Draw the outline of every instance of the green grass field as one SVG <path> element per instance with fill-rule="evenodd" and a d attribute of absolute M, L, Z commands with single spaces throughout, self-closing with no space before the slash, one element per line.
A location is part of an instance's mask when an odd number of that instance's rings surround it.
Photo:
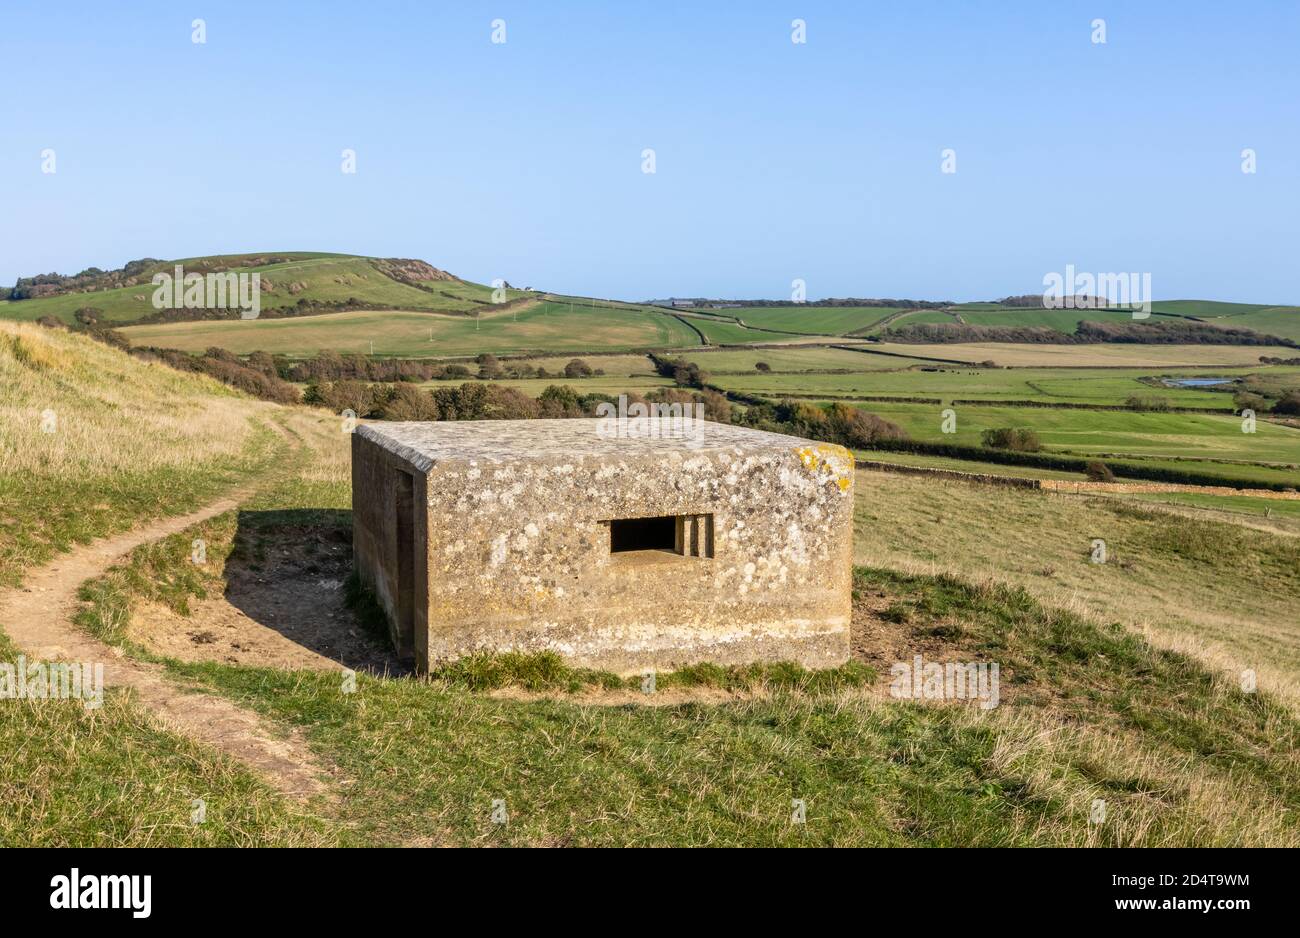
<path fill-rule="evenodd" d="M 912 363 L 895 358 L 842 349 L 814 347 L 806 348 L 787 347 L 746 350 L 735 349 L 693 350 L 679 356 L 697 363 L 704 370 L 716 375 L 729 374 L 741 375 L 760 374 L 754 367 L 759 361 L 768 364 L 774 373 L 794 373 L 847 370 L 861 372 L 902 369 L 909 367 Z"/>
<path fill-rule="evenodd" d="M 1254 434 L 1242 433 L 1241 421 L 1234 416 L 1017 408 L 956 405 L 957 433 L 943 434 L 940 406 L 875 402 L 863 406 L 903 427 L 914 439 L 978 446 L 982 430 L 1003 427 L 1027 427 L 1038 433 L 1046 450 L 1086 455 L 1104 453 L 1159 457 L 1194 457 L 1292 465 L 1300 464 L 1300 431 L 1260 421 Z M 1288 473 L 1295 482 L 1300 484 L 1300 469 Z"/>
<path fill-rule="evenodd" d="M 1274 524 L 1294 534 L 1300 535 L 1300 500 L 1280 500 L 1230 495 L 1215 495 L 1186 492 L 1171 493 L 1147 493 L 1119 494 L 1115 497 L 1141 502 L 1147 502 L 1170 506 L 1180 506 L 1217 514 L 1235 515 L 1254 520 L 1271 519 Z"/>
<path fill-rule="evenodd" d="M 685 347 L 699 344 L 697 335 L 675 318 L 660 312 L 544 301 L 529 307 L 471 317 L 397 311 L 361 311 L 279 319 L 201 321 L 125 327 L 121 331 L 133 344 L 160 346 L 198 352 L 215 345 L 240 354 L 258 350 L 305 358 L 325 349 L 371 354 L 381 357 L 437 357 L 473 355 L 481 352 L 568 351 Z"/>
<path fill-rule="evenodd" d="M 1268 305 L 1239 303 L 1205 300 L 1170 300 L 1166 301 L 1153 301 L 1152 310 L 1202 318 L 1213 318 L 1239 315 L 1258 311 L 1268 308 Z"/>
<path fill-rule="evenodd" d="M 1080 320 L 1107 322 L 1134 322 L 1132 312 L 1101 309 L 1080 310 L 1076 309 L 1009 309 L 984 311 L 976 310 L 962 311 L 962 319 L 969 325 L 1015 327 L 1047 327 L 1066 334 L 1074 334 Z"/>
<path fill-rule="evenodd" d="M 561 377 L 513 379 L 509 378 L 495 379 L 490 383 L 514 388 L 534 397 L 538 396 L 549 387 L 558 385 L 570 387 L 579 394 L 599 393 L 614 396 L 624 393 L 645 393 L 657 388 L 676 387 L 671 379 L 655 376 L 632 376 L 608 375 L 576 379 Z M 442 386 L 458 386 L 461 382 L 432 381 L 420 384 L 424 388 L 436 388 Z"/>
<path fill-rule="evenodd" d="M 1300 341 L 1300 307 L 1272 307 L 1254 312 L 1211 320 L 1216 324 L 1232 327 L 1243 327 L 1262 333 Z M 1300 351 L 1292 349 L 1289 354 L 1280 357 L 1293 358 L 1300 357 Z"/>
<path fill-rule="evenodd" d="M 778 343 L 791 341 L 792 336 L 776 332 L 764 331 L 724 319 L 701 316 L 683 316 L 686 320 L 703 334 L 711 345 L 740 345 L 762 343 Z"/>
<path fill-rule="evenodd" d="M 1067 481 L 1086 481 L 1085 473 L 1063 471 L 930 455 L 875 450 L 855 451 L 856 456 L 863 460 L 913 467 L 938 469 L 1005 477 L 1031 479 L 1049 479 Z"/>
<path fill-rule="evenodd" d="M 866 330 L 893 313 L 898 312 L 898 308 L 880 307 L 819 307 L 795 306 L 791 307 L 747 307 L 715 311 L 720 316 L 733 316 L 742 320 L 746 325 L 759 329 L 785 330 L 795 332 L 839 336 Z"/>
<path fill-rule="evenodd" d="M 901 328 L 909 325 L 941 323 L 957 323 L 957 319 L 953 314 L 940 310 L 919 310 L 905 313 L 887 324 L 867 330 L 869 335 L 886 329 Z"/>
<path fill-rule="evenodd" d="M 859 563 L 917 571 L 948 571 L 967 579 L 1017 584 L 1046 604 L 1072 609 L 1098 621 L 1126 623 L 1157 638 L 1163 647 L 1178 648 L 1230 673 L 1250 668 L 1287 695 L 1300 713 L 1300 658 L 1294 653 L 1300 638 L 1299 594 L 1284 585 L 1300 576 L 1300 539 L 1283 532 L 1273 533 L 1216 518 L 1190 518 L 1130 501 L 1137 496 L 1105 497 L 1066 495 L 863 471 L 857 478 L 858 519 L 855 552 Z M 1092 539 L 1105 540 L 1109 558 L 1103 565 L 1089 562 Z M 1242 498 L 1260 512 L 1300 503 Z"/>

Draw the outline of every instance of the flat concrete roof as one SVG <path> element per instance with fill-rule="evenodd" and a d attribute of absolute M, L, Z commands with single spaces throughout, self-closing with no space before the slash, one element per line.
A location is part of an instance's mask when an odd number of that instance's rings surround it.
<path fill-rule="evenodd" d="M 425 471 L 437 462 L 452 460 L 512 461 L 572 457 L 646 458 L 679 452 L 684 455 L 723 451 L 783 451 L 817 444 L 801 438 L 708 421 L 684 424 L 669 418 L 629 419 L 629 434 L 619 434 L 617 418 L 589 418 L 411 422 L 369 422 L 353 431 Z"/>

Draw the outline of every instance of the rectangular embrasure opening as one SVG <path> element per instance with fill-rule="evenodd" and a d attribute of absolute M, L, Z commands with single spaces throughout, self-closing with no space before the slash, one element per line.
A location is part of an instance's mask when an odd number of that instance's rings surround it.
<path fill-rule="evenodd" d="M 676 552 L 677 530 L 677 518 L 673 516 L 618 519 L 610 522 L 610 545 L 611 553 L 620 553 L 632 551 L 657 550 Z"/>
<path fill-rule="evenodd" d="M 711 558 L 713 554 L 713 514 L 692 514 L 641 518 L 617 519 L 609 521 L 611 554 L 651 551 L 663 552 L 690 557 Z"/>

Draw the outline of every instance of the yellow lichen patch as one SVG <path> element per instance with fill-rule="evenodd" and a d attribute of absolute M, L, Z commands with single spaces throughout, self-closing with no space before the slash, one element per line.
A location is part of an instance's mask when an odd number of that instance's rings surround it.
<path fill-rule="evenodd" d="M 803 467 L 813 473 L 823 473 L 835 482 L 842 491 L 847 491 L 851 487 L 855 468 L 855 461 L 850 451 L 841 445 L 826 443 L 818 443 L 814 445 L 795 448 Z"/>

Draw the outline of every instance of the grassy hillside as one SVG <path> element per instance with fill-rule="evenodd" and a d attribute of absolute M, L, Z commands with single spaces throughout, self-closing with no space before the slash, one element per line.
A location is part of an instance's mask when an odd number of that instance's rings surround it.
<path fill-rule="evenodd" d="M 1117 621 L 1153 636 L 1162 646 L 1186 651 L 1213 666 L 1232 671 L 1255 669 L 1261 681 L 1285 696 L 1300 710 L 1300 538 L 1217 521 L 1176 516 L 1157 509 L 1116 500 L 1015 490 L 875 472 L 860 472 L 857 481 L 858 503 L 854 553 L 859 563 L 919 572 L 943 570 L 971 580 L 990 579 L 1024 588 L 1044 603 L 1080 612 L 1101 621 Z M 1107 564 L 1090 563 L 1092 539 L 1105 539 L 1109 557 Z"/>
<path fill-rule="evenodd" d="M 279 408 L 241 397 L 208 379 L 141 362 L 85 338 L 23 324 L 0 323 L 0 589 L 20 583 L 26 570 L 49 560 L 72 544 L 122 531 L 145 519 L 192 510 L 234 487 L 254 481 L 285 449 L 282 437 L 271 429 Z M 7 700 L 0 708 L 0 744 L 9 755 L 0 762 L 0 846 L 253 845 L 270 841 L 308 846 L 329 841 L 306 813 L 289 805 L 249 769 L 161 726 L 155 718 L 121 693 L 109 692 L 102 709 L 89 710 L 78 700 Z M 0 661 L 14 662 L 22 651 L 8 641 L 0 621 Z M 196 796 L 209 803 L 208 823 L 189 822 Z"/>
<path fill-rule="evenodd" d="M 0 322 L 0 505 L 0 586 L 16 582 L 25 566 L 43 562 L 68 545 L 125 529 L 141 519 L 191 510 L 268 460 L 283 447 L 269 420 L 276 408 L 241 396 L 213 380 L 136 360 L 83 337 L 26 324 Z"/>
<path fill-rule="evenodd" d="M 459 280 L 431 280 L 418 287 L 398 280 L 382 269 L 379 259 L 356 256 L 300 253 L 274 255 L 287 260 L 276 263 L 244 266 L 245 262 L 259 255 L 225 255 L 182 259 L 161 264 L 157 269 L 170 274 L 176 264 L 183 265 L 186 273 L 231 270 L 256 274 L 262 278 L 261 304 L 264 311 L 295 306 L 301 301 L 312 303 L 341 303 L 350 299 L 400 309 L 423 309 L 459 312 L 473 310 L 492 300 L 491 287 Z M 0 317 L 30 321 L 49 315 L 70 322 L 75 310 L 86 305 L 103 310 L 107 322 L 130 322 L 156 313 L 151 301 L 154 290 L 147 275 L 135 286 L 90 292 L 83 292 L 0 303 Z M 524 295 L 520 291 L 508 291 L 507 300 Z"/>

